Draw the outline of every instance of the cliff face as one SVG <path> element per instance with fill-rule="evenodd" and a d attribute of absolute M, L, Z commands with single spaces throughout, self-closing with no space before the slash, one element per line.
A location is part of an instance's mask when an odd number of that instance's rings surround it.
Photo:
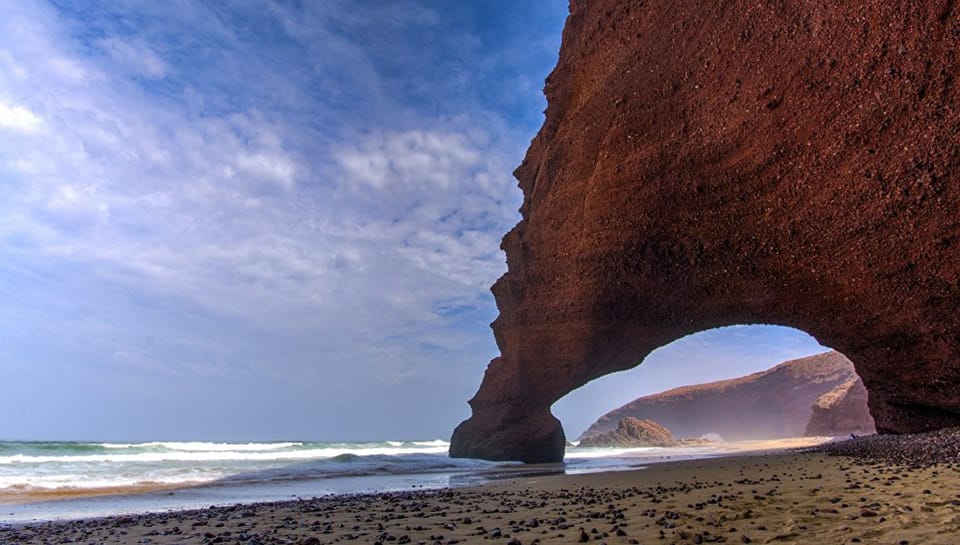
<path fill-rule="evenodd" d="M 522 221 L 502 239 L 509 270 L 492 288 L 501 314 L 492 325 L 502 355 L 491 362 L 471 406 L 474 414 L 453 432 L 451 455 L 550 462 L 562 459 L 565 436 L 549 409 L 554 401 L 598 376 L 636 366 L 653 349 L 696 331 L 734 324 L 767 323 L 798 327 L 852 359 L 870 395 L 870 407 L 880 432 L 910 432 L 960 424 L 960 130 L 957 86 L 960 33 L 956 3 L 948 0 L 760 3 L 744 0 L 667 1 L 572 0 L 557 66 L 546 81 L 547 119 L 515 173 L 523 190 Z"/>
<path fill-rule="evenodd" d="M 767 439 L 804 436 L 813 413 L 813 405 L 824 395 L 843 385 L 857 380 L 853 365 L 847 358 L 835 351 L 786 362 L 768 370 L 740 378 L 684 387 L 640 398 L 604 415 L 584 432 L 583 437 L 592 437 L 616 428 L 618 422 L 626 416 L 655 420 L 681 438 L 697 438 L 709 433 L 716 433 L 728 440 Z M 863 398 L 863 410 L 868 412 Z"/>
<path fill-rule="evenodd" d="M 617 425 L 612 429 L 586 437 L 581 439 L 579 446 L 586 447 L 664 447 L 675 446 L 676 442 L 671 432 L 656 422 L 648 419 L 642 419 L 626 416 L 618 421 Z"/>
<path fill-rule="evenodd" d="M 868 394 L 861 380 L 857 378 L 848 381 L 827 392 L 817 399 L 812 408 L 812 415 L 804 433 L 809 436 L 837 436 L 855 433 L 859 435 L 875 433 L 875 423 L 867 408 Z"/>

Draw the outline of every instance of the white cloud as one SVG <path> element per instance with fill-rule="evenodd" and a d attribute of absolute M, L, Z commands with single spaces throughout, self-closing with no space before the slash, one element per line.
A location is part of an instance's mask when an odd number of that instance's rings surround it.
<path fill-rule="evenodd" d="M 0 63 L 2 63 L 3 72 L 13 77 L 14 79 L 22 81 L 27 77 L 27 70 L 13 58 L 7 50 L 0 50 Z"/>
<path fill-rule="evenodd" d="M 473 130 L 454 130 L 456 123 L 449 123 L 453 128 L 377 132 L 334 152 L 342 171 L 338 184 L 344 202 L 388 236 L 392 255 L 424 274 L 443 278 L 457 286 L 439 299 L 469 293 L 471 297 L 486 297 L 487 288 L 503 270 L 503 258 L 498 248 L 499 237 L 516 222 L 519 197 L 504 154 L 492 145 L 486 134 Z"/>
<path fill-rule="evenodd" d="M 338 160 L 351 181 L 381 190 L 385 189 L 388 184 L 395 189 L 410 190 L 435 189 L 445 189 L 458 184 L 470 168 L 477 166 L 481 155 L 465 135 L 454 132 L 438 131 L 410 130 L 410 131 L 380 134 L 369 137 L 351 147 L 340 150 L 336 155 Z"/>
<path fill-rule="evenodd" d="M 0 129 L 8 129 L 21 132 L 30 133 L 36 132 L 41 128 L 43 121 L 41 117 L 24 107 L 0 102 Z"/>
<path fill-rule="evenodd" d="M 101 47 L 106 50 L 115 62 L 124 69 L 135 75 L 151 79 L 162 79 L 167 76 L 168 68 L 167 63 L 147 45 L 141 41 L 128 41 L 114 37 L 104 39 L 99 42 Z"/>
<path fill-rule="evenodd" d="M 252 154 L 239 155 L 235 162 L 241 174 L 245 174 L 254 178 L 267 181 L 288 189 L 293 186 L 297 170 L 297 164 L 282 152 L 270 152 L 260 151 Z"/>
<path fill-rule="evenodd" d="M 103 215 L 107 214 L 110 206 L 105 202 L 97 198 L 95 191 L 91 188 L 78 187 L 71 185 L 60 185 L 47 203 L 48 209 L 68 214 L 83 215 L 88 215 L 92 214 Z"/>
<path fill-rule="evenodd" d="M 99 76 L 84 66 L 82 62 L 66 56 L 53 55 L 46 59 L 45 65 L 49 72 L 57 78 L 61 83 L 77 86 L 89 83 L 91 79 Z"/>

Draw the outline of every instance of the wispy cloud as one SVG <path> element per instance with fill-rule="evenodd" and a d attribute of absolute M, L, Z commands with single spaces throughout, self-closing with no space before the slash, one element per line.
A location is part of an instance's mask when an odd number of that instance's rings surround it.
<path fill-rule="evenodd" d="M 127 40 L 117 37 L 111 37 L 100 40 L 97 45 L 110 56 L 116 65 L 126 71 L 130 76 L 152 79 L 164 79 L 168 71 L 168 65 L 162 58 L 147 45 L 137 39 Z"/>
<path fill-rule="evenodd" d="M 0 301 L 0 336 L 21 332 L 0 348 L 0 358 L 28 362 L 18 380 L 35 380 L 32 369 L 80 367 L 105 377 L 99 388 L 153 386 L 177 391 L 186 379 L 212 385 L 218 379 L 255 393 L 263 382 L 278 381 L 293 389 L 314 383 L 317 407 L 336 406 L 364 391 L 378 391 L 377 407 L 401 402 L 396 396 L 441 381 L 448 409 L 425 416 L 408 407 L 406 419 L 435 434 L 456 422 L 494 346 L 486 325 L 495 313 L 487 288 L 505 268 L 497 239 L 516 221 L 520 195 L 510 174 L 535 126 L 520 126 L 463 88 L 464 76 L 416 59 L 428 49 L 415 38 L 449 32 L 448 14 L 423 4 L 362 8 L 354 3 L 298 8 L 267 2 L 238 7 L 154 3 L 115 5 L 108 11 L 81 4 L 15 2 L 0 6 L 0 288 L 20 295 Z M 460 22 L 456 30 L 463 63 L 472 64 L 480 53 L 482 29 Z M 315 431 L 333 437 L 344 430 L 333 418 Z M 550 65 L 524 67 L 545 74 Z M 280 406 L 288 400 L 270 394 Z"/>

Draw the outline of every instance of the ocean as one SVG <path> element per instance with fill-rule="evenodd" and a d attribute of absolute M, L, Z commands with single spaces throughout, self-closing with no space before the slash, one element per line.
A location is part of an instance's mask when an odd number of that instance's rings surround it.
<path fill-rule="evenodd" d="M 466 486 L 496 479 L 536 474 L 569 473 L 633 469 L 658 461 L 710 457 L 730 450 L 723 444 L 675 448 L 604 449 L 568 448 L 564 463 L 531 466 L 517 463 L 500 463 L 447 457 L 449 443 L 443 440 L 346 443 L 297 441 L 236 443 L 186 442 L 103 443 L 97 442 L 0 442 L 0 523 L 19 523 L 32 521 L 89 517 L 163 510 L 189 509 L 209 506 L 315 497 L 327 495 Z"/>

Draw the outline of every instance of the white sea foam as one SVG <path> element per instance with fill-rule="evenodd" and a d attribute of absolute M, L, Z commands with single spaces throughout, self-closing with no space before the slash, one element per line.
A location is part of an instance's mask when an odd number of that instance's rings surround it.
<path fill-rule="evenodd" d="M 333 443 L 283 442 L 254 443 L 193 442 L 89 443 L 0 443 L 0 492 L 16 494 L 42 490 L 87 489 L 157 485 L 200 484 L 216 481 L 226 483 L 248 483 L 322 478 L 338 476 L 418 474 L 440 471 L 470 471 L 495 466 L 491 463 L 472 460 L 452 460 L 446 456 L 450 444 L 442 440 L 427 441 L 386 441 L 374 443 Z"/>
<path fill-rule="evenodd" d="M 199 451 L 265 451 L 280 450 L 303 446 L 303 442 L 252 443 L 223 443 L 201 442 L 148 442 L 144 443 L 103 443 L 99 446 L 108 449 L 164 448 L 169 450 L 186 451 L 194 452 Z"/>
<path fill-rule="evenodd" d="M 431 441 L 413 441 L 412 444 L 421 447 L 421 446 L 426 447 L 449 448 L 450 444 L 449 442 L 442 440 L 439 439 Z"/>
<path fill-rule="evenodd" d="M 393 456 L 407 454 L 441 454 L 447 452 L 447 446 L 423 446 L 418 448 L 376 447 L 359 449 L 355 448 L 321 448 L 279 451 L 233 450 L 213 450 L 205 451 L 173 450 L 154 452 L 140 452 L 100 454 L 75 454 L 67 456 L 51 455 L 31 455 L 19 454 L 8 456 L 0 456 L 0 465 L 15 464 L 35 464 L 69 462 L 107 463 L 112 462 L 156 462 L 177 461 L 181 462 L 194 461 L 283 461 L 333 458 L 345 455 L 368 456 Z"/>

